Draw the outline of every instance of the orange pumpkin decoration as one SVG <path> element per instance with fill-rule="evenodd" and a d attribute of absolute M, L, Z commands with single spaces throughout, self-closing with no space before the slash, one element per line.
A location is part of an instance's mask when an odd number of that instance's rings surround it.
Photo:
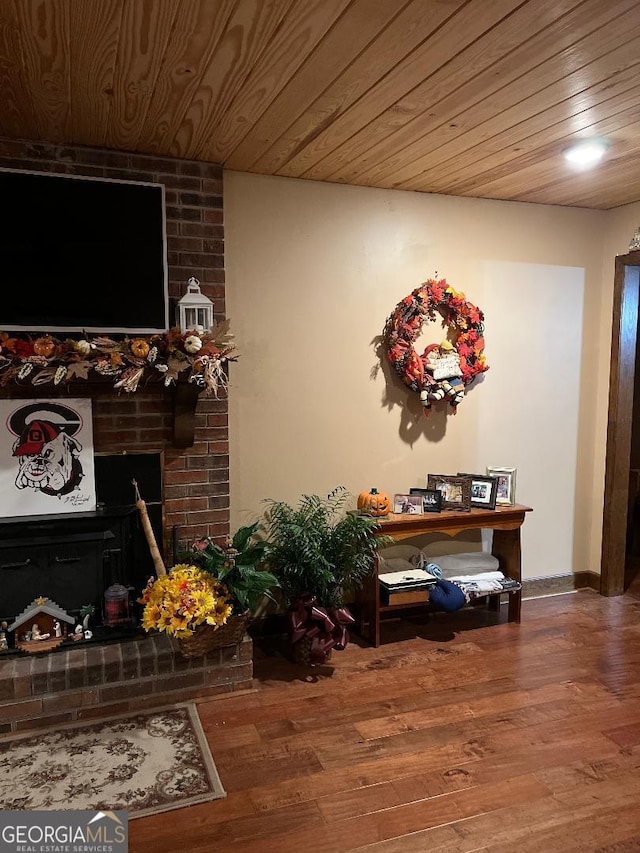
<path fill-rule="evenodd" d="M 134 339 L 130 345 L 131 351 L 133 355 L 139 358 L 146 358 L 149 352 L 150 347 L 147 341 L 143 339 Z"/>
<path fill-rule="evenodd" d="M 36 355 L 48 358 L 52 356 L 55 350 L 55 344 L 51 337 L 42 337 L 35 340 L 33 344 L 33 348 Z"/>
<path fill-rule="evenodd" d="M 358 509 L 367 514 L 376 517 L 380 517 L 389 514 L 391 507 L 391 499 L 388 493 L 383 492 L 379 492 L 376 488 L 372 488 L 369 492 L 361 492 L 358 497 L 357 504 Z"/>

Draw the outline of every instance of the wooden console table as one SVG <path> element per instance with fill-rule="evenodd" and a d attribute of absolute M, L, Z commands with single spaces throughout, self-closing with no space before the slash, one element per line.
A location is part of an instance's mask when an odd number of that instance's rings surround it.
<path fill-rule="evenodd" d="M 515 504 L 498 506 L 496 510 L 472 509 L 470 513 L 449 510 L 438 513 L 427 513 L 418 516 L 391 514 L 379 519 L 378 535 L 390 535 L 397 541 L 427 533 L 442 533 L 449 536 L 454 536 L 463 531 L 486 528 L 493 530 L 492 554 L 499 560 L 501 571 L 508 577 L 521 582 L 521 553 L 520 530 L 525 518 L 525 513 L 532 511 L 530 507 Z M 376 569 L 357 596 L 360 606 L 360 632 L 377 648 L 380 643 L 380 618 L 382 613 L 404 610 L 424 606 L 416 603 L 382 605 Z M 509 594 L 508 621 L 519 623 L 521 611 L 521 588 Z M 368 632 L 364 627 L 368 622 Z"/>

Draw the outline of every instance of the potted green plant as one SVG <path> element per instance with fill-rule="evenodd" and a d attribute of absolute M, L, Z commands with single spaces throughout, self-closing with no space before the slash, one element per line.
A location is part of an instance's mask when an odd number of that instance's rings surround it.
<path fill-rule="evenodd" d="M 279 586 L 278 579 L 264 568 L 267 543 L 256 536 L 261 522 L 257 522 L 251 525 L 240 527 L 223 548 L 210 537 L 198 540 L 194 543 L 188 556 L 193 563 L 208 572 L 224 585 L 232 601 L 235 615 L 255 613 L 264 597 L 275 601 L 272 590 Z"/>
<path fill-rule="evenodd" d="M 331 649 L 342 650 L 348 641 L 347 626 L 355 621 L 345 605 L 345 597 L 363 584 L 366 577 L 373 573 L 378 549 L 392 540 L 377 535 L 378 521 L 374 517 L 343 511 L 350 494 L 340 485 L 326 497 L 303 495 L 295 507 L 283 501 L 267 499 L 267 547 L 265 555 L 269 567 L 279 580 L 285 604 L 289 606 L 290 635 L 295 658 L 304 662 L 321 663 L 329 659 Z"/>

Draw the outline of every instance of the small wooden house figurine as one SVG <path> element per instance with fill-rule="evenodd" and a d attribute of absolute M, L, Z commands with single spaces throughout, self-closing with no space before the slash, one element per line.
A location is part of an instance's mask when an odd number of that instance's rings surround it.
<path fill-rule="evenodd" d="M 16 632 L 15 641 L 15 647 L 27 653 L 34 653 L 48 651 L 60 645 L 66 637 L 69 625 L 74 626 L 74 619 L 70 616 L 56 603 L 50 599 L 40 596 L 31 603 L 16 619 L 7 630 Z"/>

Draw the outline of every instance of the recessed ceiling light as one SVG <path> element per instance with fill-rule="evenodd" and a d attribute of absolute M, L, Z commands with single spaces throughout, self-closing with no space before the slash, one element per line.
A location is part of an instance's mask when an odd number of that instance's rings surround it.
<path fill-rule="evenodd" d="M 603 140 L 588 140 L 576 144 L 567 149 L 563 152 L 565 159 L 572 165 L 578 168 L 587 168 L 596 164 L 602 158 L 606 151 L 608 146 L 607 142 Z"/>

